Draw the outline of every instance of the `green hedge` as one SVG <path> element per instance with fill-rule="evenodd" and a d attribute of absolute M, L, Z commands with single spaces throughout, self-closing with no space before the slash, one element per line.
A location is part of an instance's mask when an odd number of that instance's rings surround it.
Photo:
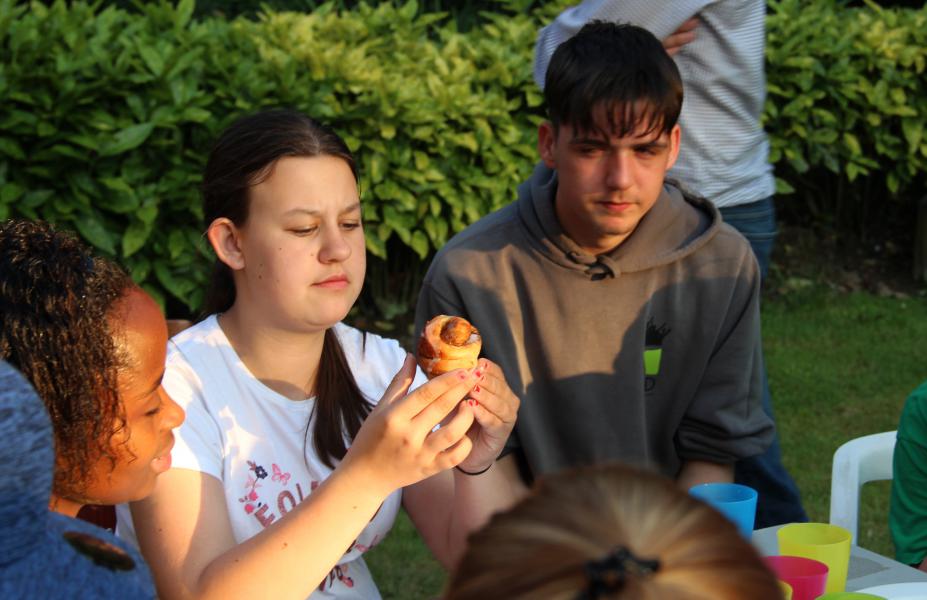
<path fill-rule="evenodd" d="M 265 12 L 257 19 L 194 18 L 194 2 L 140 4 L 135 12 L 83 3 L 26 4 L 0 0 L 0 218 L 19 215 L 62 223 L 129 268 L 134 278 L 179 314 L 199 307 L 211 257 L 203 241 L 198 186 L 205 156 L 217 132 L 236 117 L 266 106 L 293 106 L 333 124 L 359 156 L 369 250 L 375 258 L 368 279 L 368 308 L 388 319 L 409 309 L 424 260 L 456 231 L 512 199 L 515 186 L 528 175 L 536 158 L 535 135 L 541 100 L 530 75 L 536 29 L 568 3 L 560 0 L 526 15 L 524 0 L 500 0 L 498 14 L 482 14 L 483 24 L 464 33 L 444 14 L 422 14 L 417 4 L 366 6 L 343 12 L 326 5 L 311 14 Z M 771 2 L 768 128 L 773 138 L 773 156 L 785 190 L 821 180 L 821 171 L 844 183 L 884 168 L 887 176 L 878 195 L 903 197 L 922 184 L 927 143 L 922 134 L 927 97 L 923 84 L 926 10 L 838 9 L 834 0 Z"/>
<path fill-rule="evenodd" d="M 764 124 L 771 137 L 771 160 L 776 166 L 780 191 L 795 194 L 793 202 L 817 220 L 835 225 L 838 229 L 862 232 L 878 214 L 900 209 L 908 215 L 915 199 L 927 193 L 927 88 L 924 71 L 927 60 L 927 9 L 886 9 L 867 1 L 865 8 L 842 8 L 834 1 L 781 0 L 769 2 L 767 53 L 768 97 Z M 892 207 L 892 202 L 905 202 L 905 207 Z"/>

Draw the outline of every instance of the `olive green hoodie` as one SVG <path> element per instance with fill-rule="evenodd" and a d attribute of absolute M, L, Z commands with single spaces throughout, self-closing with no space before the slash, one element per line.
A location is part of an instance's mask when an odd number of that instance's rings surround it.
<path fill-rule="evenodd" d="M 436 313 L 468 317 L 483 335 L 483 355 L 501 366 L 510 386 L 522 401 L 510 446 L 519 447 L 533 475 L 578 465 L 620 460 L 654 467 L 674 477 L 686 460 L 701 460 L 724 464 L 763 452 L 773 438 L 773 423 L 760 407 L 761 368 L 758 269 L 747 240 L 722 221 L 716 208 L 704 199 L 687 196 L 669 183 L 633 233 L 610 253 L 589 256 L 562 232 L 553 208 L 557 182 L 556 173 L 539 164 L 531 178 L 520 187 L 518 201 L 490 215 L 458 234 L 438 253 L 425 278 L 416 313 L 417 332 Z"/>

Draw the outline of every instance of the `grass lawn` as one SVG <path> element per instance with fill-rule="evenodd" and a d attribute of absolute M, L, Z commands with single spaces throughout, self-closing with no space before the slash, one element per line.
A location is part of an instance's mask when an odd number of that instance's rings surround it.
<path fill-rule="evenodd" d="M 822 286 L 800 285 L 788 292 L 764 299 L 763 314 L 764 341 L 771 388 L 786 465 L 802 490 L 804 503 L 812 520 L 828 521 L 831 459 L 834 451 L 843 442 L 859 435 L 895 429 L 905 396 L 927 377 L 927 353 L 923 350 L 927 334 L 927 299 L 922 295 L 909 298 L 883 297 L 864 292 L 841 293 Z M 385 542 L 370 552 L 368 560 L 384 598 L 409 599 L 437 597 L 445 575 L 421 543 L 409 521 L 403 516 Z M 886 525 L 889 483 L 868 484 L 863 491 L 859 544 L 885 555 L 894 554 Z"/>

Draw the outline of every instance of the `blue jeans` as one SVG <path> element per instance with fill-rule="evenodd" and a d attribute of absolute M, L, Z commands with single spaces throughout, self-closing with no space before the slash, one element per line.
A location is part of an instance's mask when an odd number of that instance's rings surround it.
<path fill-rule="evenodd" d="M 770 447 L 762 454 L 739 461 L 735 467 L 735 481 L 758 490 L 758 500 L 755 527 L 762 528 L 784 523 L 808 521 L 808 517 L 803 508 L 797 486 L 782 464 L 778 431 Z M 773 245 L 777 232 L 773 196 L 760 201 L 736 206 L 720 208 L 723 220 L 737 229 L 749 241 L 758 262 L 762 280 L 766 279 Z M 763 368 L 762 403 L 764 411 L 774 420 L 765 364 Z"/>

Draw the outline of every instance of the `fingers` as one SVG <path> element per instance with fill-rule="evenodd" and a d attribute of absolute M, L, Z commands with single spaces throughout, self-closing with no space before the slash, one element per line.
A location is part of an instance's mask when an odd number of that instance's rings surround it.
<path fill-rule="evenodd" d="M 393 378 L 380 400 L 377 406 L 389 406 L 407 394 L 415 375 L 415 358 L 407 352 L 403 364 L 403 365 Z"/>
<path fill-rule="evenodd" d="M 698 25 L 698 18 L 694 17 L 684 22 L 676 31 L 667 36 L 663 41 L 663 45 L 669 55 L 673 55 L 683 48 L 682 47 L 691 42 L 697 37 L 695 31 Z"/>
<path fill-rule="evenodd" d="M 446 451 L 460 442 L 466 435 L 474 420 L 474 413 L 465 402 L 460 402 L 454 416 L 442 427 L 428 434 L 423 445 L 430 451 L 436 454 Z"/>
<path fill-rule="evenodd" d="M 698 27 L 699 21 L 699 17 L 695 16 L 682 23 L 675 33 L 682 33 L 694 31 Z"/>
<path fill-rule="evenodd" d="M 418 415 L 412 417 L 412 423 L 417 427 L 423 428 L 423 432 L 427 434 L 436 424 L 442 423 L 445 418 L 470 392 L 477 381 L 477 377 L 475 372 L 461 371 L 457 377 L 459 384 L 447 390 L 420 411 Z M 447 425 L 443 423 L 442 428 Z"/>
<path fill-rule="evenodd" d="M 469 396 L 478 402 L 483 411 L 477 411 L 477 419 L 481 425 L 488 425 L 482 413 L 487 411 L 495 416 L 498 420 L 506 423 L 514 422 L 520 402 L 508 386 L 501 369 L 495 363 L 482 358 L 476 371 L 482 372 L 483 377 L 470 392 Z"/>
<path fill-rule="evenodd" d="M 429 428 L 440 422 L 467 393 L 476 383 L 477 379 L 473 372 L 462 369 L 458 369 L 432 379 L 415 390 L 404 398 L 395 402 L 393 408 L 399 417 L 411 420 L 432 420 Z"/>

